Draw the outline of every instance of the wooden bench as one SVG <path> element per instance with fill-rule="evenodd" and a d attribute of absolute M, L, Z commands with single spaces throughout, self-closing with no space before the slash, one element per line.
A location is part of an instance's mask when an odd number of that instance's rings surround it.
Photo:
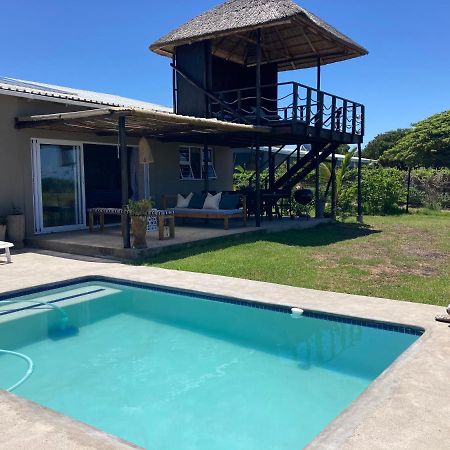
<path fill-rule="evenodd" d="M 123 218 L 124 214 L 122 208 L 88 208 L 89 224 L 89 228 L 90 232 L 93 232 L 94 226 L 94 216 L 99 216 L 100 228 L 103 232 L 105 223 L 104 219 L 105 215 L 116 215 L 122 217 L 122 225 L 123 223 Z"/>
<path fill-rule="evenodd" d="M 173 210 L 159 210 L 153 209 L 149 211 L 149 216 L 155 216 L 157 219 L 157 225 L 159 232 L 159 239 L 161 240 L 175 237 L 175 218 Z M 124 233 L 124 223 L 127 217 L 122 208 L 88 208 L 89 222 L 89 229 L 92 233 L 94 229 L 94 217 L 99 215 L 100 229 L 103 232 L 105 223 L 104 219 L 105 215 L 114 215 L 121 216 L 122 219 L 121 224 L 121 232 Z M 164 225 L 167 221 L 169 225 L 169 237 L 164 237 Z"/>
<path fill-rule="evenodd" d="M 225 230 L 229 230 L 229 219 L 242 219 L 244 227 L 247 223 L 246 204 L 246 198 L 245 194 L 240 196 L 242 208 L 237 210 L 210 210 L 187 208 L 177 208 L 169 207 L 174 210 L 175 218 L 179 218 L 206 219 L 204 220 L 214 219 L 223 220 Z M 163 209 L 167 209 L 168 201 L 177 200 L 177 195 L 164 195 L 162 198 L 162 203 Z"/>
<path fill-rule="evenodd" d="M 11 259 L 10 248 L 14 247 L 14 244 L 9 242 L 1 241 L 0 242 L 0 249 L 4 250 L 4 254 L 6 258 L 7 263 L 11 263 Z"/>

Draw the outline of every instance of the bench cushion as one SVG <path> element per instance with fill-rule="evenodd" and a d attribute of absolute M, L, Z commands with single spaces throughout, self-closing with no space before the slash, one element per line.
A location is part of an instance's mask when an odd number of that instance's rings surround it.
<path fill-rule="evenodd" d="M 214 195 L 209 193 L 208 193 L 203 206 L 203 209 L 210 209 L 219 210 L 219 205 L 221 200 L 222 194 L 221 192 L 218 193 Z"/>
<path fill-rule="evenodd" d="M 239 209 L 240 204 L 241 200 L 241 197 L 239 193 L 234 193 L 224 192 L 222 196 L 221 201 L 219 207 L 219 209 L 224 210 L 230 210 Z"/>
<path fill-rule="evenodd" d="M 201 194 L 195 193 L 194 194 L 189 203 L 188 209 L 202 209 L 206 198 L 206 194 L 202 193 Z"/>

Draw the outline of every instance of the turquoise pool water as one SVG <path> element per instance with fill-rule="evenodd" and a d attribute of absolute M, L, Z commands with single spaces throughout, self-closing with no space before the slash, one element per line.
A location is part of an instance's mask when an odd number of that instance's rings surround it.
<path fill-rule="evenodd" d="M 66 310 L 72 324 L 79 327 L 79 334 L 65 339 L 51 339 L 47 332 L 60 320 L 57 311 L 42 310 L 38 315 L 20 312 L 0 316 L 0 348 L 22 352 L 34 360 L 35 372 L 14 393 L 125 439 L 145 448 L 155 450 L 290 450 L 302 448 L 316 436 L 419 336 L 415 334 L 389 330 L 307 316 L 295 319 L 285 312 L 257 308 L 179 294 L 99 281 L 91 281 L 21 297 L 51 301 L 66 298 L 56 304 Z M 15 383 L 27 369 L 24 361 L 9 355 L 0 355 L 0 387 L 5 388 Z M 16 308 L 28 306 L 22 302 Z"/>

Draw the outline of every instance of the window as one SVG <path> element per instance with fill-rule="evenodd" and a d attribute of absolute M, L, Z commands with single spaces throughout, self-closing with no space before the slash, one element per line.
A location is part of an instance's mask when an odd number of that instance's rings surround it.
<path fill-rule="evenodd" d="M 189 179 L 193 180 L 198 179 L 204 179 L 205 169 L 204 153 L 202 148 L 198 147 L 183 147 L 185 146 L 179 148 L 179 156 L 180 178 L 183 179 Z M 212 149 L 208 149 L 207 160 L 207 168 L 208 178 L 211 179 L 217 178 L 213 160 L 214 155 Z"/>

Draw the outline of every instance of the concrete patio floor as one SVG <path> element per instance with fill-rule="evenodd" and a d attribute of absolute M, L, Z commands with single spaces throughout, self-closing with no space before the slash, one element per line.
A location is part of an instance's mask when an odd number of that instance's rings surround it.
<path fill-rule="evenodd" d="M 13 264 L 0 264 L 0 293 L 90 275 L 99 275 L 233 297 L 238 293 L 242 299 L 293 306 L 325 312 L 422 327 L 426 330 L 423 336 L 404 353 L 356 400 L 321 433 L 307 448 L 314 449 L 448 449 L 450 430 L 450 329 L 448 325 L 435 322 L 434 315 L 443 313 L 443 309 L 435 306 L 291 287 L 219 276 L 124 265 L 113 261 L 25 250 L 13 256 Z M 11 394 L 0 392 L 1 448 L 6 450 L 35 448 L 56 449 L 122 449 L 135 447 L 116 438 Z"/>
<path fill-rule="evenodd" d="M 284 218 L 263 222 L 261 228 L 255 227 L 253 222 L 249 222 L 247 227 L 242 227 L 241 223 L 236 221 L 230 221 L 230 229 L 224 231 L 222 222 L 215 221 L 204 225 L 197 222 L 184 225 L 177 223 L 174 239 L 158 240 L 158 232 L 147 233 L 147 249 L 124 249 L 121 234 L 119 227 L 107 227 L 102 231 L 96 230 L 91 233 L 87 230 L 39 235 L 27 238 L 27 244 L 31 247 L 41 249 L 87 256 L 100 257 L 122 260 L 131 260 L 155 256 L 168 249 L 183 247 L 187 245 L 232 236 L 236 237 L 247 234 L 274 232 L 292 229 L 307 229 L 328 222 L 330 219 L 296 219 Z"/>

